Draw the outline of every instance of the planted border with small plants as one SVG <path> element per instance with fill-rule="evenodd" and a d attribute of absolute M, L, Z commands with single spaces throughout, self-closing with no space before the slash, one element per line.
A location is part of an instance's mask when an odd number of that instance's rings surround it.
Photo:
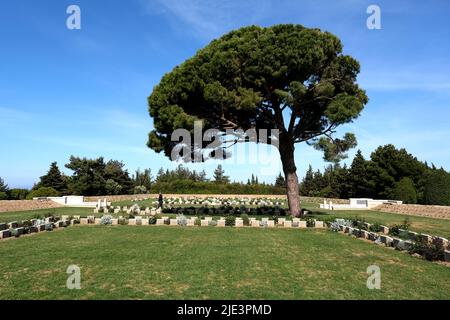
<path fill-rule="evenodd" d="M 445 261 L 450 262 L 450 243 L 448 239 L 440 237 L 408 231 L 409 227 L 407 221 L 400 225 L 394 225 L 389 228 L 385 226 L 377 224 L 369 224 L 363 221 L 339 219 L 335 219 L 335 221 L 329 224 L 329 228 L 333 231 L 346 233 L 350 236 L 366 239 L 372 241 L 377 244 L 395 248 L 397 250 L 403 250 L 412 255 L 419 255 L 429 261 Z"/>

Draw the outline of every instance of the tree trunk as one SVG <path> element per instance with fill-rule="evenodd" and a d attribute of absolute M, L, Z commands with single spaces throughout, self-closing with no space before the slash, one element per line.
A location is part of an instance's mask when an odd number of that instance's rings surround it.
<path fill-rule="evenodd" d="M 292 216 L 300 216 L 301 211 L 300 206 L 299 186 L 294 157 L 294 147 L 293 143 L 286 142 L 280 141 L 279 151 L 280 153 L 283 170 L 285 175 L 287 195 L 288 203 L 290 212 Z"/>

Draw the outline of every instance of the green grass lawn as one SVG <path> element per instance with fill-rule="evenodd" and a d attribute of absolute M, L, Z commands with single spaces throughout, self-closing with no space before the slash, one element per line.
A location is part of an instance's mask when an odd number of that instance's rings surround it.
<path fill-rule="evenodd" d="M 2 241 L 0 245 L 0 299 L 450 299 L 450 268 L 441 264 L 433 263 L 390 249 L 326 230 L 305 230 L 199 227 L 189 228 L 162 226 L 75 226 L 66 229 Z M 81 267 L 81 290 L 67 290 L 66 285 L 66 269 L 71 263 Z M 381 268 L 381 290 L 369 290 L 366 286 L 368 266 L 376 264 Z"/>
<path fill-rule="evenodd" d="M 80 215 L 82 216 L 93 215 L 93 208 L 84 208 L 62 207 L 57 208 L 43 209 L 12 212 L 0 212 L 0 222 L 9 222 L 16 221 L 27 220 L 31 219 L 37 215 L 43 216 L 49 213 L 53 215 Z"/>

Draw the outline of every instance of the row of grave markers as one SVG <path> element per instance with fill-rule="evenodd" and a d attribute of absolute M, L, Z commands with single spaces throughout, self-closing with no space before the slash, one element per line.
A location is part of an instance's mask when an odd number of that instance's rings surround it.
<path fill-rule="evenodd" d="M 139 214 L 151 215 L 153 216 L 157 214 L 161 214 L 163 209 L 159 208 L 152 208 L 146 207 L 143 211 L 138 205 L 134 205 L 129 208 L 126 206 L 122 207 L 118 206 L 115 207 L 97 208 L 94 209 L 94 213 L 96 214 L 100 213 L 100 210 L 104 210 L 107 209 L 109 214 L 109 210 L 111 209 L 115 210 L 114 211 L 110 213 L 119 214 L 117 213 Z"/>
<path fill-rule="evenodd" d="M 269 206 L 281 206 L 285 204 L 285 202 L 281 200 L 272 200 L 265 198 L 257 198 L 249 199 L 245 198 L 241 199 L 220 199 L 212 197 L 203 199 L 195 198 L 167 198 L 163 200 L 163 204 L 174 205 L 184 204 L 207 205 L 215 206 L 228 205 L 234 206 L 238 205 L 242 205 Z M 158 201 L 153 201 L 153 204 L 158 204 Z"/>
<path fill-rule="evenodd" d="M 429 243 L 441 244 L 444 249 L 446 262 L 450 262 L 450 243 L 448 239 L 400 229 L 399 232 L 408 234 L 409 240 L 388 236 L 389 232 L 389 228 L 385 226 L 380 226 L 382 234 L 340 224 L 339 229 L 344 233 L 383 244 L 389 247 L 393 247 L 400 250 L 407 250 L 413 246 L 415 240 L 423 241 Z M 79 223 L 83 225 L 93 224 L 98 225 L 102 224 L 102 219 L 94 216 L 90 216 L 83 218 L 76 216 L 69 220 L 69 216 L 61 216 L 61 220 L 54 221 L 55 217 L 46 217 L 43 223 L 37 223 L 38 219 L 33 219 L 29 220 L 31 226 L 28 227 L 29 233 L 37 233 L 48 230 L 48 225 L 51 225 L 51 229 L 67 227 Z M 277 222 L 268 218 L 262 218 L 260 221 L 255 218 L 249 218 L 250 227 L 258 228 L 263 227 L 272 228 L 277 226 L 287 228 L 307 228 L 307 222 L 294 217 L 291 221 L 284 218 L 279 218 Z M 15 221 L 8 223 L 0 223 L 0 239 L 8 238 L 12 236 L 11 230 L 13 230 L 14 236 L 18 237 L 24 234 L 25 227 L 21 227 L 22 223 Z M 226 227 L 226 221 L 223 216 L 213 224 L 213 217 L 206 217 L 200 220 L 200 226 L 209 226 Z M 156 220 L 156 225 L 180 226 L 183 220 L 179 219 L 172 219 L 168 217 L 163 217 Z M 133 219 L 128 219 L 128 225 L 150 225 L 148 218 L 137 217 Z M 196 225 L 196 217 L 185 219 L 187 227 L 192 227 Z M 234 227 L 244 227 L 244 222 L 242 218 L 236 218 Z M 325 228 L 323 221 L 314 220 L 314 228 Z M 122 217 L 111 219 L 111 225 L 118 225 L 120 220 L 126 220 Z M 362 223 L 368 230 L 371 225 L 367 223 Z"/>
<path fill-rule="evenodd" d="M 307 228 L 307 222 L 303 221 L 298 218 L 293 218 L 292 221 L 284 218 L 279 218 L 277 222 L 268 218 L 262 218 L 260 221 L 255 218 L 249 218 L 249 223 L 251 227 L 276 227 L 276 226 L 288 228 Z M 156 220 L 156 225 L 181 226 L 183 220 L 177 218 L 173 219 L 166 217 L 162 217 Z M 215 220 L 211 217 L 206 217 L 200 221 L 200 226 L 212 226 L 214 220 L 218 227 L 225 227 L 226 221 L 224 217 L 220 217 L 219 220 Z M 90 224 L 99 225 L 102 223 L 102 219 L 94 216 L 88 216 L 88 217 L 80 219 L 80 225 L 86 225 Z M 128 220 L 128 225 L 150 225 L 149 220 L 151 219 L 140 217 L 136 217 Z M 186 226 L 195 226 L 197 218 L 195 217 L 185 219 Z M 126 221 L 123 217 L 111 218 L 111 225 L 119 225 L 121 220 Z M 244 222 L 242 218 L 236 218 L 234 226 L 237 227 L 244 227 Z M 314 228 L 325 228 L 323 221 L 314 220 Z"/>
<path fill-rule="evenodd" d="M 62 216 L 60 220 L 54 221 L 54 217 L 47 217 L 41 224 L 40 220 L 35 219 L 27 220 L 23 220 L 20 224 L 17 220 L 9 223 L 0 223 L 0 239 L 4 239 L 12 237 L 19 237 L 24 234 L 27 227 L 27 234 L 31 234 L 70 226 L 78 223 L 81 216 L 74 216 L 73 219 L 69 220 L 69 216 Z M 25 222 L 29 222 L 30 226 L 24 226 Z"/>
<path fill-rule="evenodd" d="M 416 232 L 399 229 L 399 232 L 408 234 L 408 240 L 397 238 L 392 236 L 388 236 L 389 232 L 389 228 L 385 226 L 381 226 L 381 234 L 374 232 L 361 229 L 340 224 L 339 227 L 340 231 L 346 234 L 380 243 L 388 247 L 392 247 L 401 250 L 407 250 L 411 248 L 417 240 L 428 243 L 433 243 L 441 245 L 444 249 L 445 261 L 450 262 L 450 243 L 448 239 L 441 237 L 432 236 L 427 234 L 421 234 Z M 362 223 L 367 229 L 371 226 L 369 223 Z"/>

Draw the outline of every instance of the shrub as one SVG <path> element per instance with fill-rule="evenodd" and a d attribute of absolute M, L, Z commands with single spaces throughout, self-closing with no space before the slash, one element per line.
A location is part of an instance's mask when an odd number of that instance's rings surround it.
<path fill-rule="evenodd" d="M 42 219 L 42 215 L 36 213 L 36 214 L 33 215 L 32 218 L 33 219 L 39 220 Z"/>
<path fill-rule="evenodd" d="M 250 225 L 249 224 L 249 218 L 247 214 L 242 214 L 241 217 L 242 221 L 243 219 L 243 224 L 246 226 Z"/>
<path fill-rule="evenodd" d="M 0 192 L 0 200 L 7 200 L 8 198 L 8 194 L 5 192 Z"/>
<path fill-rule="evenodd" d="M 187 224 L 187 219 L 182 213 L 181 215 L 177 215 L 177 224 L 181 226 L 186 226 Z"/>
<path fill-rule="evenodd" d="M 50 212 L 48 212 L 44 214 L 44 217 L 47 218 L 53 218 L 50 220 L 54 220 L 53 219 L 54 214 Z"/>
<path fill-rule="evenodd" d="M 42 219 L 37 218 L 33 225 L 34 226 L 38 226 L 44 224 L 45 224 L 45 220 L 40 220 Z"/>
<path fill-rule="evenodd" d="M 143 194 L 147 193 L 147 190 L 145 186 L 139 185 L 141 186 L 135 186 L 134 189 L 134 194 Z"/>
<path fill-rule="evenodd" d="M 358 222 L 356 226 L 356 228 L 358 228 L 360 230 L 366 230 L 367 232 L 367 228 L 365 224 L 366 223 L 364 219 L 363 220 Z"/>
<path fill-rule="evenodd" d="M 444 259 L 444 249 L 442 245 L 440 244 L 430 243 L 423 241 L 417 241 L 408 250 L 410 254 L 414 254 L 416 253 L 424 257 L 426 260 L 431 261 L 443 261 Z"/>
<path fill-rule="evenodd" d="M 356 227 L 358 226 L 359 220 L 358 216 L 355 216 L 352 220 L 352 227 Z"/>
<path fill-rule="evenodd" d="M 340 223 L 336 221 L 332 222 L 331 221 L 330 228 L 331 230 L 335 232 L 341 231 L 340 230 Z"/>
<path fill-rule="evenodd" d="M 100 220 L 100 224 L 103 225 L 111 225 L 112 223 L 112 219 L 114 218 L 110 215 L 103 215 Z"/>
<path fill-rule="evenodd" d="M 353 223 L 351 220 L 339 219 L 335 219 L 335 221 L 342 225 L 350 227 L 354 224 Z"/>
<path fill-rule="evenodd" d="M 60 196 L 60 193 L 56 190 L 54 188 L 48 187 L 40 187 L 40 188 L 32 190 L 27 196 L 27 199 L 31 199 L 41 197 L 56 197 Z"/>
<path fill-rule="evenodd" d="M 212 220 L 208 222 L 208 225 L 211 226 L 217 226 L 217 221 L 216 220 Z"/>
<path fill-rule="evenodd" d="M 391 197 L 392 199 L 399 200 L 403 201 L 404 203 L 413 204 L 417 203 L 417 192 L 413 182 L 411 178 L 407 177 L 403 177 L 400 181 L 396 183 L 394 189 L 392 190 Z"/>
<path fill-rule="evenodd" d="M 389 229 L 389 234 L 395 236 L 399 236 L 400 232 L 400 229 L 407 230 L 409 229 L 410 224 L 408 219 L 405 219 L 403 223 L 404 224 L 390 226 Z"/>
<path fill-rule="evenodd" d="M 329 226 L 331 225 L 331 223 L 335 222 L 336 219 L 333 217 L 323 216 L 325 217 L 320 217 L 321 219 L 321 221 L 325 222 L 323 223 Z"/>
<path fill-rule="evenodd" d="M 226 217 L 225 220 L 225 225 L 228 226 L 234 226 L 235 224 L 235 217 L 230 215 Z"/>
<path fill-rule="evenodd" d="M 309 219 L 306 219 L 307 225 L 307 227 L 314 227 L 315 225 L 315 220 L 311 218 L 307 218 Z"/>
<path fill-rule="evenodd" d="M 399 236 L 400 232 L 399 228 L 400 229 L 404 229 L 400 227 L 402 226 L 400 225 L 394 225 L 389 227 L 389 234 L 393 236 Z"/>
<path fill-rule="evenodd" d="M 409 239 L 410 237 L 409 238 L 409 233 L 406 231 L 401 231 L 403 232 L 399 232 L 398 237 L 402 239 Z"/>
<path fill-rule="evenodd" d="M 376 222 L 372 224 L 369 228 L 370 231 L 375 232 L 380 232 L 381 230 L 381 224 L 378 222 Z"/>
<path fill-rule="evenodd" d="M 287 212 L 285 209 L 276 206 L 272 207 L 265 206 L 256 208 L 247 208 L 243 206 L 233 208 L 233 207 L 228 205 L 226 206 L 223 205 L 216 208 L 200 207 L 166 207 L 162 209 L 163 213 L 171 214 L 172 213 L 188 215 L 211 215 L 213 216 L 234 215 L 238 216 L 242 214 L 247 213 L 253 215 L 264 215 L 268 216 L 272 215 L 279 216 L 286 216 Z"/>
<path fill-rule="evenodd" d="M 22 222 L 22 226 L 24 227 L 28 227 L 32 226 L 32 225 L 31 221 L 27 220 L 23 220 Z"/>
<path fill-rule="evenodd" d="M 110 195 L 116 195 L 120 194 L 123 188 L 121 185 L 112 179 L 108 179 L 105 184 L 106 193 Z"/>
<path fill-rule="evenodd" d="M 150 216 L 149 219 L 149 224 L 153 225 L 156 224 L 157 219 L 158 219 L 162 218 L 158 215 L 154 215 L 156 216 Z"/>
<path fill-rule="evenodd" d="M 16 189 L 11 189 L 9 192 L 9 199 L 14 200 L 22 200 L 26 199 L 29 192 L 29 190 L 27 189 L 22 189 L 14 188 Z"/>

